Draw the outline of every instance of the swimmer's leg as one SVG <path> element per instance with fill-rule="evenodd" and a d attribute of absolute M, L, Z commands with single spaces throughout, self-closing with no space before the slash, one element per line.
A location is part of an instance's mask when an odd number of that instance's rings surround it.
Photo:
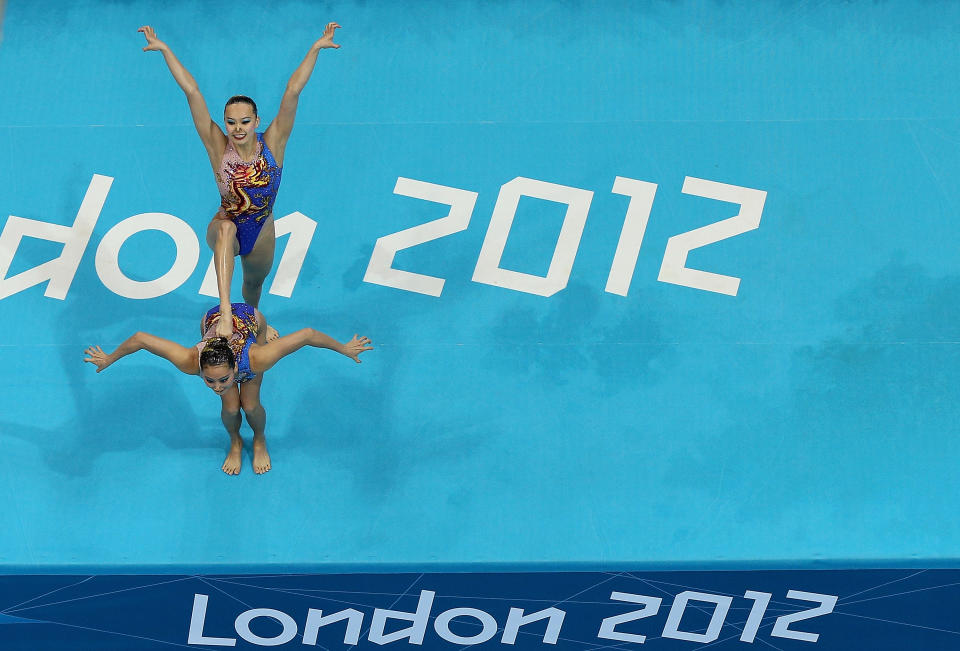
<path fill-rule="evenodd" d="M 207 241 L 214 253 L 214 264 L 216 273 L 221 317 L 218 323 L 217 332 L 219 336 L 230 337 L 233 332 L 233 324 L 230 292 L 234 267 L 234 259 L 239 251 L 239 243 L 236 236 L 236 226 L 230 219 L 221 219 L 214 217 L 208 226 L 207 233 Z"/>
<path fill-rule="evenodd" d="M 240 401 L 248 424 L 254 432 L 253 443 L 253 469 L 256 474 L 263 474 L 271 469 L 271 460 L 266 446 L 265 435 L 266 414 L 259 398 L 262 374 L 251 380 L 242 384 L 240 388 Z"/>
<path fill-rule="evenodd" d="M 221 414 L 221 420 L 231 439 L 231 444 L 226 458 L 221 468 L 223 472 L 229 475 L 239 475 L 242 463 L 242 451 L 243 443 L 239 431 L 242 421 L 240 413 L 240 394 L 235 385 L 221 394 L 222 403 Z"/>
<path fill-rule="evenodd" d="M 265 221 L 249 254 L 241 257 L 243 272 L 242 294 L 245 302 L 254 307 L 258 307 L 263 284 L 273 265 L 275 250 L 275 238 L 274 219 L 271 214 Z"/>
<path fill-rule="evenodd" d="M 279 338 L 279 334 L 275 328 L 267 323 L 266 319 L 262 313 L 257 309 L 255 309 L 255 315 L 258 322 L 258 334 L 256 340 L 256 344 L 264 345 Z"/>

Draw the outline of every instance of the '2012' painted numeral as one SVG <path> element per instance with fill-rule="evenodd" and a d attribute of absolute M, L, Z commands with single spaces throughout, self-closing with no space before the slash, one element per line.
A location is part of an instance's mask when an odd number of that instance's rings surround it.
<path fill-rule="evenodd" d="M 546 297 L 552 296 L 566 287 L 581 240 L 593 195 L 592 191 L 518 176 L 501 187 L 472 278 L 473 281 Z M 669 238 L 658 277 L 659 281 L 732 296 L 738 293 L 740 278 L 690 268 L 685 265 L 690 251 L 758 228 L 766 196 L 766 191 L 685 176 L 682 193 L 740 205 L 740 211 L 732 217 Z M 440 297 L 445 279 L 392 268 L 394 256 L 399 251 L 462 231 L 468 227 L 478 194 L 470 191 L 399 177 L 393 193 L 451 206 L 447 216 L 381 237 L 377 240 L 364 277 L 364 282 Z M 501 268 L 501 261 L 521 196 L 564 204 L 567 208 L 546 276 Z M 622 296 L 628 293 L 657 189 L 657 184 L 617 176 L 611 192 L 631 197 L 604 291 Z"/>
<path fill-rule="evenodd" d="M 735 597 L 687 590 L 676 594 L 659 637 L 682 640 L 708 645 L 718 641 Z M 616 601 L 641 604 L 644 608 L 605 618 L 602 622 L 598 634 L 598 638 L 638 644 L 644 644 L 647 636 L 639 633 L 617 630 L 617 626 L 657 616 L 663 598 L 612 591 L 610 599 Z M 819 640 L 819 633 L 791 630 L 790 624 L 830 614 L 838 600 L 837 596 L 794 590 L 787 591 L 787 599 L 819 603 L 817 607 L 778 616 L 775 620 L 769 636 L 814 643 Z M 745 624 L 728 624 L 741 632 L 740 641 L 751 644 L 755 641 L 772 597 L 771 593 L 747 590 L 743 597 L 754 602 Z M 681 624 L 685 612 L 688 607 L 711 615 L 705 632 L 681 630 Z"/>

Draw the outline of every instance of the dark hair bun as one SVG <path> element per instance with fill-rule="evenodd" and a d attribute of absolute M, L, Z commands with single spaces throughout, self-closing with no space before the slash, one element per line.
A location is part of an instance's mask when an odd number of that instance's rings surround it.
<path fill-rule="evenodd" d="M 229 344 L 229 341 L 224 337 L 215 337 L 208 340 L 200 355 L 200 367 L 205 368 L 211 366 L 227 365 L 231 368 L 235 366 L 235 356 Z"/>

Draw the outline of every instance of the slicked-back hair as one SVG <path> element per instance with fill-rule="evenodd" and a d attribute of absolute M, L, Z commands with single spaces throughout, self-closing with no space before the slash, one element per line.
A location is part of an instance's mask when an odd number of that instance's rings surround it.
<path fill-rule="evenodd" d="M 252 107 L 255 117 L 258 117 L 258 113 L 256 104 L 253 99 L 247 96 L 243 95 L 235 95 L 228 99 L 225 105 L 225 109 L 231 105 L 235 104 L 244 103 L 248 104 Z"/>

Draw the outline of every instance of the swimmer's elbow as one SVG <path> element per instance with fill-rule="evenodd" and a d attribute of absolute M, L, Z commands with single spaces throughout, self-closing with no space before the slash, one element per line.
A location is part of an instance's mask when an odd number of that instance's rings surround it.
<path fill-rule="evenodd" d="M 322 332 L 313 328 L 308 327 L 300 331 L 304 338 L 304 343 L 317 348 L 331 348 L 336 344 L 329 336 Z"/>
<path fill-rule="evenodd" d="M 143 331 L 138 331 L 130 338 L 133 344 L 131 352 L 135 352 L 139 350 L 147 350 L 151 352 L 156 352 L 156 345 L 158 340 L 155 336 Z"/>
<path fill-rule="evenodd" d="M 286 86 L 282 100 L 298 100 L 300 95 L 305 88 L 305 84 L 298 84 L 291 82 Z"/>
<path fill-rule="evenodd" d="M 147 334 L 138 330 L 118 347 L 116 352 L 123 356 L 133 353 L 146 347 Z"/>

